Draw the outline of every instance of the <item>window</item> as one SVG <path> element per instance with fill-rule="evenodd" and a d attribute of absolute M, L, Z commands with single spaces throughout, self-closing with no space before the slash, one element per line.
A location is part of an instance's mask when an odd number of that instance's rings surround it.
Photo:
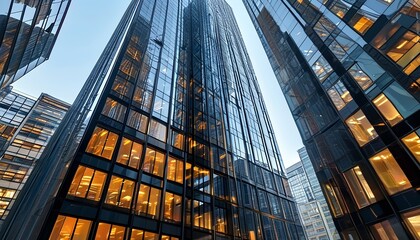
<path fill-rule="evenodd" d="M 391 195 L 409 188 L 412 186 L 404 173 L 389 150 L 386 149 L 381 152 L 370 158 L 369 160 L 375 170 L 381 181 L 390 195 Z"/>
<path fill-rule="evenodd" d="M 191 187 L 192 185 L 192 166 L 191 164 L 187 162 L 185 168 L 186 168 L 185 173 L 186 171 L 185 179 L 186 184 L 187 182 L 187 186 Z"/>
<path fill-rule="evenodd" d="M 95 240 L 112 239 L 118 240 L 122 240 L 124 239 L 125 231 L 125 227 L 112 224 L 103 223 L 99 223 L 97 231 L 95 236 Z"/>
<path fill-rule="evenodd" d="M 356 113 L 346 120 L 346 124 L 350 129 L 359 145 L 363 146 L 378 136 L 375 130 L 371 124 L 362 111 L 363 110 L 360 110 L 356 112 Z"/>
<path fill-rule="evenodd" d="M 155 120 L 151 120 L 150 122 L 149 131 L 150 136 L 151 136 L 161 141 L 166 142 L 166 126 L 160 123 Z"/>
<path fill-rule="evenodd" d="M 62 239 L 88 239 L 88 236 L 92 222 L 88 220 L 81 219 L 60 215 L 59 214 L 55 223 L 49 239 L 51 240 Z"/>
<path fill-rule="evenodd" d="M 88 145 L 86 149 L 86 152 L 99 156 L 103 157 L 109 160 L 111 159 L 113 152 L 115 148 L 116 142 L 118 138 L 118 135 L 114 133 L 99 127 L 96 127 L 89 141 Z"/>
<path fill-rule="evenodd" d="M 375 239 L 390 240 L 397 240 L 399 239 L 396 235 L 389 220 L 387 220 L 373 225 L 372 227 L 371 225 L 371 229 Z"/>
<path fill-rule="evenodd" d="M 420 239 L 420 210 L 418 209 L 407 213 L 402 214 L 403 218 L 409 227 L 413 235 L 418 239 Z"/>
<path fill-rule="evenodd" d="M 210 204 L 205 203 L 200 201 L 195 200 L 193 201 L 194 221 L 194 226 L 201 228 L 212 230 L 212 222 L 211 220 L 212 218 L 211 208 Z"/>
<path fill-rule="evenodd" d="M 419 134 L 415 132 L 412 133 L 402 139 L 403 142 L 413 155 L 419 163 L 420 161 L 420 141 Z"/>
<path fill-rule="evenodd" d="M 353 19 L 351 20 L 350 24 L 352 24 L 354 29 L 363 35 L 364 34 L 367 32 L 376 20 L 377 16 L 367 11 L 359 10 L 355 15 Z"/>
<path fill-rule="evenodd" d="M 225 233 L 227 233 L 227 223 L 226 210 L 222 208 L 216 207 L 215 208 L 215 228 L 216 232 Z"/>
<path fill-rule="evenodd" d="M 135 182 L 133 181 L 114 176 L 112 176 L 111 180 L 106 197 L 106 203 L 117 206 L 125 208 L 130 208 L 131 203 L 134 189 L 135 187 Z"/>
<path fill-rule="evenodd" d="M 148 117 L 133 110 L 130 110 L 127 122 L 127 126 L 131 127 L 143 133 L 146 133 L 148 120 Z"/>
<path fill-rule="evenodd" d="M 415 33 L 411 31 L 406 31 L 406 33 L 398 40 L 394 46 L 389 49 L 387 55 L 402 67 L 406 67 L 411 60 L 412 60 L 416 57 L 420 50 L 420 42 L 419 44 L 420 37 Z"/>
<path fill-rule="evenodd" d="M 161 240 L 179 240 L 179 238 L 175 237 L 168 236 L 164 235 L 162 235 Z"/>
<path fill-rule="evenodd" d="M 211 192 L 210 171 L 206 169 L 196 166 L 194 168 L 193 178 L 194 184 L 194 189 L 205 192 L 210 194 Z"/>
<path fill-rule="evenodd" d="M 117 76 L 113 83 L 112 90 L 118 93 L 123 96 L 130 98 L 133 92 L 134 88 L 133 84 L 125 80 L 119 76 Z"/>
<path fill-rule="evenodd" d="M 20 183 L 22 182 L 28 170 L 28 168 L 22 167 L 14 164 L 2 162 L 0 162 L 0 179 L 3 180 Z M 4 160 L 7 156 L 7 153 L 3 158 Z"/>
<path fill-rule="evenodd" d="M 338 110 L 340 110 L 350 102 L 353 100 L 349 92 L 346 87 L 345 87 L 341 81 L 338 81 L 334 86 L 327 91 L 332 101 L 337 109 Z"/>
<path fill-rule="evenodd" d="M 135 210 L 137 215 L 145 215 L 154 218 L 159 218 L 159 213 L 161 198 L 161 190 L 158 189 L 144 184 L 141 184 L 138 194 L 137 202 Z"/>
<path fill-rule="evenodd" d="M 184 135 L 180 133 L 173 131 L 172 134 L 172 146 L 181 150 L 184 150 Z"/>
<path fill-rule="evenodd" d="M 352 77 L 353 77 L 362 89 L 365 90 L 370 87 L 373 83 L 372 79 L 366 74 L 358 64 L 354 64 L 348 71 Z"/>
<path fill-rule="evenodd" d="M 324 190 L 326 198 L 331 210 L 334 217 L 339 217 L 345 214 L 342 208 L 340 203 L 341 201 L 341 196 L 336 193 L 338 193 L 338 189 L 337 188 L 332 186 L 332 184 L 328 183 L 324 185 Z"/>
<path fill-rule="evenodd" d="M 107 98 L 106 101 L 105 105 L 102 111 L 102 114 L 115 120 L 123 123 L 127 108 L 125 106 L 110 98 Z"/>
<path fill-rule="evenodd" d="M 377 201 L 359 166 L 357 166 L 353 168 L 344 173 L 344 175 L 345 179 L 358 206 L 360 208 L 367 206 Z"/>
<path fill-rule="evenodd" d="M 143 147 L 143 145 L 132 141 L 126 138 L 123 138 L 120 147 L 117 158 L 117 162 L 130 167 L 138 169 L 140 164 Z"/>
<path fill-rule="evenodd" d="M 93 169 L 82 166 L 79 166 L 75 174 L 68 192 L 68 194 L 77 197 L 84 198 L 96 201 L 100 200 L 103 189 L 103 187 L 107 174 Z"/>
<path fill-rule="evenodd" d="M 182 219 L 182 197 L 178 195 L 172 193 L 166 192 L 165 196 L 165 200 L 164 215 L 165 220 L 168 220 L 176 222 L 180 222 Z"/>
<path fill-rule="evenodd" d="M 165 154 L 153 149 L 147 147 L 145 157 L 142 169 L 144 171 L 158 176 L 163 177 L 164 170 L 164 166 Z"/>
<path fill-rule="evenodd" d="M 0 188 L 0 216 L 6 215 L 5 214 L 6 210 L 8 206 L 13 199 L 14 196 L 16 192 L 16 190 L 4 188 Z"/>
<path fill-rule="evenodd" d="M 144 230 L 133 229 L 131 233 L 131 240 L 159 240 L 159 234 L 155 234 L 157 233 L 142 231 Z M 165 239 L 172 240 L 175 238 L 170 239 L 168 238 L 164 238 L 164 236 L 163 235 L 161 239 Z"/>
<path fill-rule="evenodd" d="M 393 126 L 402 120 L 403 120 L 403 118 L 398 111 L 385 95 L 385 94 L 382 93 L 377 97 L 373 100 L 374 105 L 375 105 L 390 124 L 392 126 Z"/>
<path fill-rule="evenodd" d="M 321 56 L 312 66 L 312 68 L 318 78 L 320 82 L 322 82 L 327 78 L 329 74 L 332 70 L 332 68 L 325 58 Z"/>
<path fill-rule="evenodd" d="M 173 181 L 183 184 L 184 180 L 183 176 L 184 168 L 184 162 L 180 160 L 174 158 L 170 156 L 169 155 L 168 162 L 168 166 L 167 179 Z"/>

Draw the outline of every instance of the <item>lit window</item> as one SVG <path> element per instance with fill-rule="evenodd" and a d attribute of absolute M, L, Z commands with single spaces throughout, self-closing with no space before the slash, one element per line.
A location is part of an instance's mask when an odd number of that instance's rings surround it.
<path fill-rule="evenodd" d="M 151 120 L 150 122 L 149 131 L 149 135 L 161 141 L 166 142 L 166 126 L 160 123 L 155 120 Z"/>
<path fill-rule="evenodd" d="M 162 235 L 161 240 L 179 240 L 179 238 L 175 237 L 168 236 L 164 235 Z"/>
<path fill-rule="evenodd" d="M 362 146 L 366 144 L 377 137 L 378 137 L 377 133 L 366 117 L 362 111 L 363 110 L 360 110 L 346 120 L 346 124 L 350 129 L 359 145 Z"/>
<path fill-rule="evenodd" d="M 200 201 L 194 200 L 193 202 L 194 222 L 194 226 L 201 228 L 212 230 L 212 221 L 211 205 Z"/>
<path fill-rule="evenodd" d="M 349 186 L 353 196 L 359 208 L 361 208 L 371 204 L 377 201 L 373 193 L 362 172 L 359 166 L 357 166 L 344 173 L 344 176 Z"/>
<path fill-rule="evenodd" d="M 62 239 L 88 239 L 88 236 L 92 222 L 88 220 L 81 219 L 59 215 L 55 223 L 49 239 L 51 240 Z"/>
<path fill-rule="evenodd" d="M 393 126 L 402 120 L 403 120 L 403 118 L 398 111 L 394 106 L 384 94 L 380 94 L 378 97 L 373 100 L 373 102 L 375 105 L 386 119 L 387 119 L 391 126 Z"/>
<path fill-rule="evenodd" d="M 217 232 L 226 233 L 227 233 L 227 223 L 226 210 L 221 208 L 215 207 L 215 229 Z"/>
<path fill-rule="evenodd" d="M 133 110 L 130 110 L 127 122 L 127 126 L 131 127 L 143 133 L 146 133 L 148 120 L 148 117 Z"/>
<path fill-rule="evenodd" d="M 324 185 L 325 195 L 327 199 L 329 205 L 332 211 L 333 216 L 335 217 L 339 217 L 345 214 L 342 208 L 340 203 L 341 201 L 341 195 L 338 194 L 338 189 L 330 184 L 329 185 L 328 183 Z"/>
<path fill-rule="evenodd" d="M 365 90 L 370 87 L 373 83 L 372 79 L 366 74 L 358 64 L 354 64 L 348 71 L 351 75 L 356 81 L 363 90 Z"/>
<path fill-rule="evenodd" d="M 118 135 L 114 133 L 99 127 L 96 127 L 91 137 L 87 147 L 86 152 L 99 156 L 103 157 L 109 160 L 111 159 L 113 152 L 115 148 L 116 142 L 118 138 Z"/>
<path fill-rule="evenodd" d="M 122 122 L 124 121 L 124 119 L 126 112 L 127 108 L 125 106 L 110 98 L 107 98 L 106 101 L 105 105 L 102 111 L 102 114 L 111 118 L 117 121 Z"/>
<path fill-rule="evenodd" d="M 338 110 L 340 110 L 350 102 L 353 100 L 349 92 L 342 82 L 340 81 L 338 81 L 334 86 L 327 91 L 330 97 L 337 109 Z"/>
<path fill-rule="evenodd" d="M 210 171 L 207 169 L 202 168 L 197 166 L 195 166 L 194 169 L 194 174 L 193 178 L 194 184 L 194 188 L 197 190 L 202 191 L 206 193 L 211 193 L 211 192 Z"/>
<path fill-rule="evenodd" d="M 129 82 L 118 76 L 117 76 L 113 83 L 112 90 L 120 94 L 121 95 L 129 98 L 132 95 L 134 88 L 133 84 Z"/>
<path fill-rule="evenodd" d="M 407 213 L 405 213 L 403 214 L 403 218 L 409 227 L 413 235 L 418 239 L 420 239 L 420 210 L 418 209 Z"/>
<path fill-rule="evenodd" d="M 76 197 L 85 198 L 96 201 L 100 200 L 103 189 L 103 187 L 107 174 L 93 169 L 82 166 L 79 166 L 73 179 L 69 190 L 68 194 Z"/>
<path fill-rule="evenodd" d="M 131 203 L 134 189 L 135 187 L 135 182 L 133 181 L 114 176 L 112 176 L 111 180 L 106 197 L 106 201 L 105 202 L 109 204 L 114 205 L 125 208 L 130 208 Z"/>
<path fill-rule="evenodd" d="M 144 171 L 158 176 L 163 177 L 164 167 L 165 154 L 153 149 L 147 147 L 145 157 L 142 169 Z"/>
<path fill-rule="evenodd" d="M 410 134 L 402 139 L 402 140 L 407 147 L 419 163 L 420 161 L 420 140 L 419 135 L 415 132 L 414 132 Z"/>
<path fill-rule="evenodd" d="M 137 143 L 123 137 L 118 154 L 117 161 L 119 163 L 130 166 L 130 167 L 138 169 L 139 167 L 142 151 L 143 147 L 141 144 Z"/>
<path fill-rule="evenodd" d="M 186 173 L 185 177 L 185 181 L 187 184 L 187 186 L 191 187 L 192 185 L 192 165 L 190 163 L 186 163 L 185 170 Z"/>
<path fill-rule="evenodd" d="M 387 55 L 398 64 L 402 67 L 406 67 L 413 59 L 415 59 L 420 51 L 420 36 L 414 32 L 408 31 L 399 39 L 399 41 L 392 47 L 388 51 Z"/>
<path fill-rule="evenodd" d="M 112 224 L 103 223 L 99 223 L 97 231 L 95 236 L 95 240 L 111 239 L 120 240 L 124 239 L 125 231 L 125 227 Z"/>
<path fill-rule="evenodd" d="M 172 146 L 181 150 L 184 150 L 184 135 L 180 133 L 173 131 L 172 138 Z"/>
<path fill-rule="evenodd" d="M 183 164 L 184 165 L 183 161 L 181 161 L 170 156 L 168 159 L 168 166 L 167 179 L 173 181 L 177 182 L 181 184 L 182 184 L 184 179 L 183 176 L 184 168 Z"/>
<path fill-rule="evenodd" d="M 323 82 L 329 75 L 329 74 L 332 70 L 332 68 L 325 58 L 321 56 L 312 66 L 312 68 L 318 78 L 320 82 Z"/>
<path fill-rule="evenodd" d="M 389 150 L 387 149 L 371 157 L 369 160 L 379 177 L 389 194 L 391 195 L 409 188 L 412 186 L 404 173 Z"/>
<path fill-rule="evenodd" d="M 375 239 L 392 240 L 397 240 L 399 239 L 396 235 L 389 220 L 388 220 L 375 224 L 372 226 L 371 227 L 372 232 L 375 238 Z"/>
<path fill-rule="evenodd" d="M 404 70 L 404 72 L 408 75 L 415 71 L 418 67 L 419 65 L 420 67 L 420 55 L 417 56 L 419 57 L 417 57 L 409 64 L 407 66 Z"/>
<path fill-rule="evenodd" d="M 182 197 L 178 195 L 172 193 L 166 192 L 165 197 L 165 198 L 164 219 L 176 222 L 180 222 L 182 218 Z"/>
<path fill-rule="evenodd" d="M 138 194 L 137 202 L 135 210 L 137 215 L 145 215 L 154 218 L 159 218 L 159 213 L 161 198 L 161 190 L 158 189 L 147 185 L 142 184 L 140 187 Z"/>
<path fill-rule="evenodd" d="M 363 34 L 367 32 L 376 20 L 377 18 L 377 16 L 366 11 L 360 10 L 355 14 L 355 15 L 350 24 L 352 24 L 354 29 L 363 35 Z"/>
<path fill-rule="evenodd" d="M 14 196 L 16 192 L 16 190 L 4 188 L 0 188 L 0 216 L 4 216 L 6 212 L 6 210 L 8 206 L 13 199 Z"/>
<path fill-rule="evenodd" d="M 133 229 L 131 233 L 131 240 L 159 240 L 159 234 L 154 233 L 150 232 L 142 231 L 144 230 Z M 161 239 L 161 240 L 165 239 L 163 235 Z M 171 240 L 173 239 L 168 239 Z"/>

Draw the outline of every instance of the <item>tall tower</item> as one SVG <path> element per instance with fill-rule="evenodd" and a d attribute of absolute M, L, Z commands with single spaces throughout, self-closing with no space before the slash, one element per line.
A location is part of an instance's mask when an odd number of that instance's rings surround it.
<path fill-rule="evenodd" d="M 282 161 L 264 103 L 242 39 L 231 9 L 224 0 L 185 0 L 181 1 L 159 0 L 133 0 L 92 73 L 52 142 L 46 150 L 40 166 L 35 169 L 2 230 L 2 238 L 19 239 L 28 238 L 57 239 L 62 237 L 112 239 L 232 239 L 301 239 L 303 234 L 282 165 Z"/>
<path fill-rule="evenodd" d="M 419 89 L 420 69 L 419 2 L 415 0 L 387 0 L 369 1 L 331 0 L 327 1 L 315 0 L 243 0 L 258 32 L 297 125 L 332 213 L 337 228 L 343 239 L 420 239 L 420 198 L 419 192 L 420 129 L 420 93 Z"/>
<path fill-rule="evenodd" d="M 71 0 L 60 0 L 56 1 L 50 0 L 2 0 L 0 4 L 0 89 L 5 88 L 28 72 L 48 59 L 54 45 L 70 4 Z"/>

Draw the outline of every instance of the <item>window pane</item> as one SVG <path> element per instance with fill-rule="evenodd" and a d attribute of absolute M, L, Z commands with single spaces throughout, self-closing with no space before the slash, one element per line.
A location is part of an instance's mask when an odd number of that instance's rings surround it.
<path fill-rule="evenodd" d="M 129 239 L 134 240 L 141 240 L 143 239 L 144 231 L 142 230 L 133 229 L 131 233 L 131 238 Z"/>
<path fill-rule="evenodd" d="M 107 98 L 106 101 L 105 105 L 102 111 L 102 114 L 120 122 L 123 122 L 127 108 L 121 104 L 114 100 L 110 98 Z"/>
<path fill-rule="evenodd" d="M 126 165 L 130 166 L 130 167 L 138 169 L 139 167 L 140 162 L 140 158 L 142 153 L 143 146 L 141 144 L 137 143 L 125 138 L 123 138 L 120 147 L 117 159 L 117 162 Z"/>
<path fill-rule="evenodd" d="M 211 194 L 211 193 L 210 171 L 206 169 L 199 167 L 195 166 L 194 169 L 194 187 L 196 190 L 203 191 L 203 192 Z"/>
<path fill-rule="evenodd" d="M 125 208 L 130 208 L 130 206 L 134 189 L 135 185 L 136 184 L 132 181 L 124 179 L 114 176 L 112 176 L 110 184 L 108 190 L 106 198 L 106 203 L 114 205 Z"/>
<path fill-rule="evenodd" d="M 53 240 L 58 239 L 87 239 L 90 229 L 91 225 L 91 221 L 82 219 L 78 219 L 76 218 L 59 215 L 55 223 L 49 239 Z"/>
<path fill-rule="evenodd" d="M 125 227 L 116 225 L 113 225 L 105 223 L 99 223 L 97 231 L 95 236 L 95 240 L 104 240 L 108 239 L 117 240 L 122 240 L 124 239 L 125 231 Z"/>
<path fill-rule="evenodd" d="M 176 222 L 180 222 L 182 218 L 181 219 L 182 209 L 182 197 L 178 195 L 171 193 L 167 192 L 165 195 L 165 200 L 164 217 L 167 221 L 168 220 Z"/>
<path fill-rule="evenodd" d="M 76 197 L 85 198 L 96 201 L 99 201 L 102 193 L 103 187 L 104 182 L 106 178 L 106 174 L 105 173 L 81 166 L 79 166 L 74 177 L 69 190 L 68 194 Z"/>
<path fill-rule="evenodd" d="M 166 142 L 166 126 L 154 120 L 151 120 L 150 122 L 149 133 L 151 136 L 161 141 Z"/>
<path fill-rule="evenodd" d="M 334 217 L 338 217 L 344 215 L 344 213 L 340 203 L 339 195 L 337 193 L 337 189 L 335 188 L 330 184 L 325 184 L 324 187 L 325 195 L 326 197 L 331 210 Z"/>
<path fill-rule="evenodd" d="M 366 117 L 362 111 L 363 110 L 360 110 L 357 112 L 352 116 L 345 121 L 347 125 L 350 129 L 359 145 L 362 146 L 374 139 L 378 136 L 375 130 Z"/>
<path fill-rule="evenodd" d="M 387 220 L 376 224 L 375 224 L 371 227 L 373 235 L 374 235 L 375 239 L 388 240 L 398 240 L 398 238 L 395 233 L 389 221 Z"/>
<path fill-rule="evenodd" d="M 394 106 L 384 94 L 380 94 L 378 97 L 373 100 L 373 102 L 375 105 L 386 119 L 387 119 L 391 126 L 393 126 L 402 120 L 403 120 L 403 118 Z"/>
<path fill-rule="evenodd" d="M 147 127 L 148 117 L 133 110 L 130 110 L 129 115 L 127 122 L 127 125 L 143 133 L 146 133 Z"/>
<path fill-rule="evenodd" d="M 412 186 L 404 173 L 389 150 L 387 149 L 370 158 L 369 160 L 388 192 L 391 195 L 409 188 Z"/>
<path fill-rule="evenodd" d="M 174 147 L 179 149 L 184 150 L 184 135 L 180 133 L 178 133 L 174 131 L 173 130 L 172 139 L 172 146 L 174 146 Z"/>
<path fill-rule="evenodd" d="M 412 232 L 412 233 L 416 238 L 420 238 L 420 210 L 419 209 L 403 214 L 403 217 Z"/>
<path fill-rule="evenodd" d="M 164 167 L 165 154 L 153 149 L 147 147 L 145 157 L 142 169 L 146 172 L 162 177 L 163 177 Z"/>
<path fill-rule="evenodd" d="M 358 64 L 354 64 L 348 71 L 356 81 L 363 90 L 365 90 L 373 84 L 373 82 L 369 76 L 362 70 Z"/>
<path fill-rule="evenodd" d="M 115 145 L 118 138 L 118 135 L 114 133 L 104 129 L 97 127 L 96 127 L 91 137 L 87 147 L 86 152 L 99 156 L 103 157 L 109 160 L 111 159 L 113 152 L 115 148 Z"/>
<path fill-rule="evenodd" d="M 221 208 L 215 207 L 215 229 L 217 232 L 226 233 L 227 233 L 227 223 L 226 210 Z"/>
<path fill-rule="evenodd" d="M 204 203 L 200 201 L 194 200 L 194 204 L 193 208 L 194 214 L 194 226 L 201 228 L 210 229 L 208 230 L 212 229 L 212 224 L 211 220 L 212 216 L 211 212 L 211 208 L 210 204 Z"/>
<path fill-rule="evenodd" d="M 154 218 L 159 218 L 160 201 L 161 194 L 161 190 L 142 184 L 139 189 L 136 207 L 136 214 L 141 215 L 145 215 Z"/>
<path fill-rule="evenodd" d="M 415 132 L 414 132 L 410 134 L 402 139 L 402 140 L 407 147 L 419 163 L 420 163 L 420 140 L 419 135 Z"/>
<path fill-rule="evenodd" d="M 183 161 L 178 160 L 170 156 L 169 156 L 168 160 L 168 164 L 167 179 L 173 181 L 177 182 L 181 184 L 183 183 L 183 173 L 184 169 L 183 165 Z"/>
<path fill-rule="evenodd" d="M 361 208 L 376 202 L 376 199 L 361 170 L 359 166 L 357 166 L 352 169 L 344 173 L 344 176 L 349 186 L 353 196 L 359 208 Z"/>
<path fill-rule="evenodd" d="M 418 101 L 409 93 L 403 88 L 398 83 L 394 82 L 389 87 L 384 90 L 384 93 L 387 97 L 393 104 L 402 116 L 406 118 L 412 114 L 420 109 L 420 105 Z"/>

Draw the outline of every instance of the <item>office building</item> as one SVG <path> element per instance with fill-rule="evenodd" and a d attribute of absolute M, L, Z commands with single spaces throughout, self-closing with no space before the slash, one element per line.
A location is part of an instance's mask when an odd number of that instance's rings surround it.
<path fill-rule="evenodd" d="M 420 77 L 419 32 L 419 2 L 414 0 L 382 0 L 366 1 L 328 0 L 279 0 L 275 1 L 259 0 L 243 0 L 257 30 L 299 130 L 330 208 L 337 229 L 343 239 L 412 239 L 420 237 L 419 152 L 420 99 L 419 82 Z"/>
<path fill-rule="evenodd" d="M 71 0 L 61 0 L 57 1 L 49 0 L 2 0 L 0 3 L 0 89 L 5 88 L 28 72 L 48 59 L 54 45 Z"/>
<path fill-rule="evenodd" d="M 0 101 L 0 225 L 7 216 L 14 202 L 40 156 L 69 108 L 68 104 L 46 94 L 42 94 L 38 99 L 33 98 L 21 93 L 15 91 L 11 91 L 4 96 Z"/>
<path fill-rule="evenodd" d="M 302 225 L 308 239 L 311 240 L 331 240 L 340 239 L 339 235 L 335 227 L 325 199 L 311 163 L 305 148 L 298 149 L 299 156 L 301 161 L 294 164 L 286 169 L 290 187 L 294 198 L 298 206 L 299 215 L 301 219 Z"/>
<path fill-rule="evenodd" d="M 300 239 L 304 237 L 297 213 L 296 205 L 293 201 L 271 125 L 255 76 L 231 8 L 224 0 L 141 1 L 133 0 L 71 109 L 42 157 L 42 164 L 37 166 L 24 188 L 25 198 L 18 198 L 2 230 L 2 237 L 13 239 L 57 239 L 62 238 L 97 239 Z"/>

